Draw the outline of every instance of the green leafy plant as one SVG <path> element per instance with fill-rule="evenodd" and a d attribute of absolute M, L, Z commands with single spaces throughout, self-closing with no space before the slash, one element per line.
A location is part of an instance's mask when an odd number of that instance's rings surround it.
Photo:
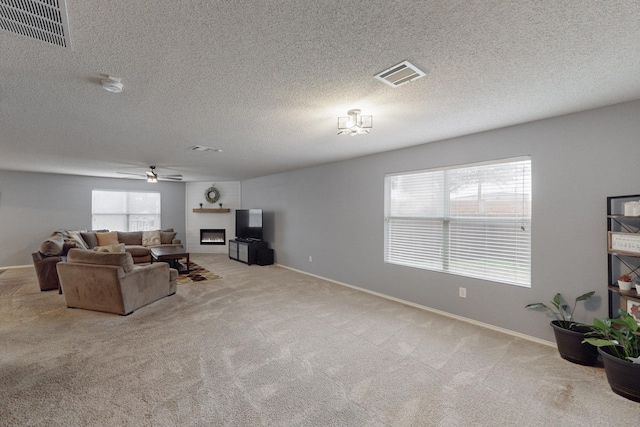
<path fill-rule="evenodd" d="M 551 307 L 541 302 L 529 304 L 524 307 L 528 309 L 546 309 L 555 317 L 561 327 L 565 329 L 572 329 L 578 325 L 585 326 L 573 321 L 573 316 L 576 306 L 579 301 L 585 301 L 592 297 L 595 293 L 595 291 L 591 291 L 580 296 L 575 299 L 573 307 L 570 310 L 568 305 L 564 302 L 561 294 L 557 293 L 551 302 Z"/>
<path fill-rule="evenodd" d="M 583 341 L 597 347 L 609 347 L 610 354 L 620 359 L 630 361 L 634 363 L 640 363 L 638 346 L 640 342 L 640 338 L 636 334 L 639 328 L 636 320 L 626 311 L 619 309 L 620 318 L 609 318 L 602 320 L 594 319 L 593 326 L 594 332 L 590 333 L 597 336 L 587 338 Z"/>

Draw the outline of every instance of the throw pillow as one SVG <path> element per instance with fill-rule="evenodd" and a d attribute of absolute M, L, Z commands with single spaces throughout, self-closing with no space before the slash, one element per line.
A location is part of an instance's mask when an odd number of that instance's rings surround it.
<path fill-rule="evenodd" d="M 104 246 L 113 244 L 117 244 L 119 243 L 116 230 L 111 232 L 101 233 L 95 233 L 96 235 L 98 246 Z"/>
<path fill-rule="evenodd" d="M 117 232 L 118 240 L 119 243 L 123 243 L 127 245 L 142 245 L 142 231 L 135 231 L 133 232 Z"/>
<path fill-rule="evenodd" d="M 145 246 L 153 246 L 160 245 L 161 243 L 160 232 L 159 230 L 156 230 L 152 231 L 143 231 L 142 234 L 142 245 Z"/>
<path fill-rule="evenodd" d="M 170 244 L 174 241 L 173 240 L 177 234 L 177 232 L 168 232 L 162 231 L 161 230 L 160 235 L 161 244 Z"/>
<path fill-rule="evenodd" d="M 125 246 L 124 242 L 119 244 L 114 244 L 103 246 L 98 246 L 94 247 L 94 251 L 103 252 L 120 253 L 125 252 Z"/>
<path fill-rule="evenodd" d="M 91 231 L 87 232 L 81 232 L 80 234 L 83 240 L 86 242 L 88 249 L 90 249 L 98 245 L 98 244 L 95 232 L 89 232 Z"/>

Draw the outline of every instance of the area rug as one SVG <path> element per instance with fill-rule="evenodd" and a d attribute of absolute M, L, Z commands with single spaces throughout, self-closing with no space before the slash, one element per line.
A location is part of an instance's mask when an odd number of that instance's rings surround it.
<path fill-rule="evenodd" d="M 212 273 L 208 270 L 204 268 L 193 262 L 189 262 L 189 273 L 181 273 L 179 276 L 177 281 L 178 285 L 186 284 L 196 282 L 200 282 L 210 280 L 215 280 L 221 277 Z"/>

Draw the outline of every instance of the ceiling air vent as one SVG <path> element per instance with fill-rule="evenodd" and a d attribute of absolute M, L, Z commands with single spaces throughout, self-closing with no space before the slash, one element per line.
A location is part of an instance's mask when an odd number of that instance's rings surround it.
<path fill-rule="evenodd" d="M 220 152 L 223 150 L 214 148 L 204 146 L 196 145 L 193 146 L 189 147 L 189 150 L 193 151 L 202 152 Z"/>
<path fill-rule="evenodd" d="M 426 73 L 420 70 L 408 61 L 404 61 L 385 70 L 375 75 L 375 78 L 393 87 L 397 87 L 417 79 L 426 75 Z"/>
<path fill-rule="evenodd" d="M 71 49 L 65 0 L 1 0 L 0 5 L 0 31 L 8 32 L 65 48 Z"/>

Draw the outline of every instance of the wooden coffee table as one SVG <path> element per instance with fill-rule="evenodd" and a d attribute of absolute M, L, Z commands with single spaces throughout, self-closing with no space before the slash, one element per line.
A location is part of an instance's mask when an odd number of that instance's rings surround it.
<path fill-rule="evenodd" d="M 183 248 L 175 247 L 155 247 L 150 249 L 151 253 L 151 262 L 165 262 L 169 263 L 170 267 L 177 269 L 181 273 L 189 273 L 190 254 Z M 186 266 L 182 264 L 178 261 L 182 258 L 186 258 Z"/>

